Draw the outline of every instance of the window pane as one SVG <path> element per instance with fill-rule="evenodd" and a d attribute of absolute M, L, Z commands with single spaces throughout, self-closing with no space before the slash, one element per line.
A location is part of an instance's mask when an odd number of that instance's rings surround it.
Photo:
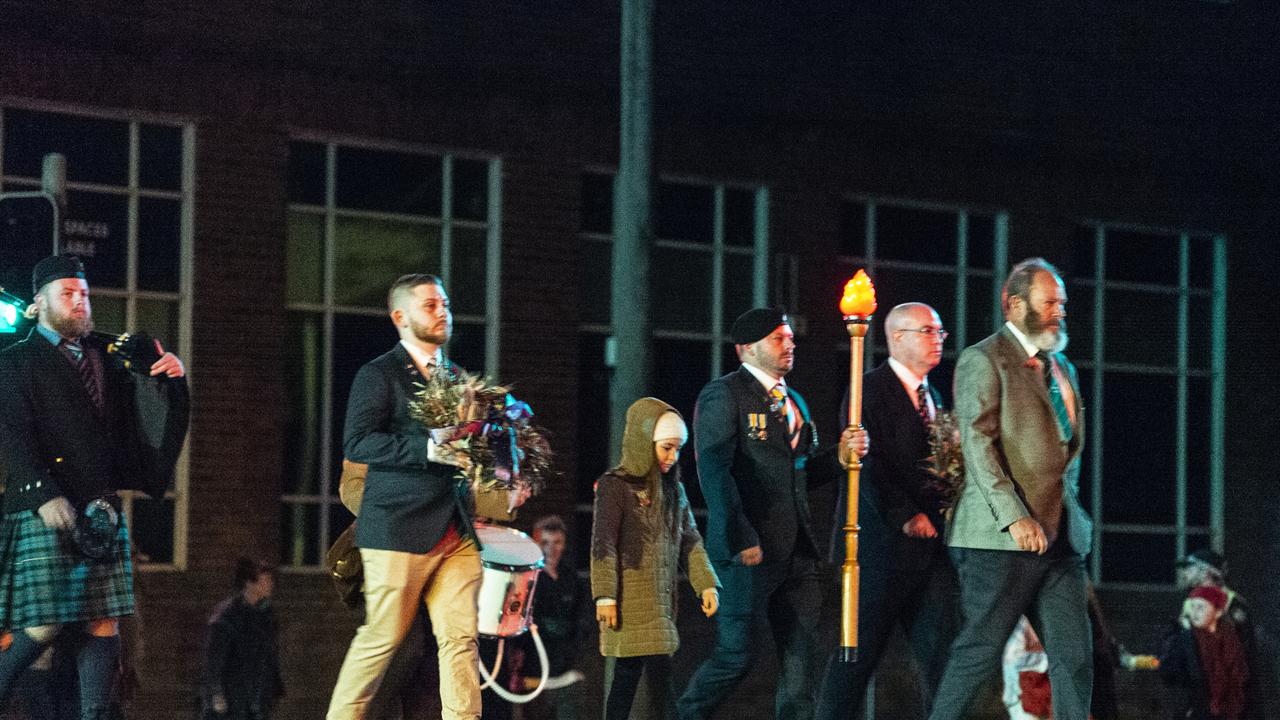
<path fill-rule="evenodd" d="M 612 232 L 613 178 L 610 174 L 583 173 L 582 178 L 582 208 L 581 229 L 586 232 L 608 234 Z"/>
<path fill-rule="evenodd" d="M 136 329 L 147 333 L 161 342 L 162 346 L 169 351 L 177 352 L 179 337 L 178 307 L 176 302 L 171 301 L 149 300 L 139 299 L 136 304 L 137 320 Z"/>
<path fill-rule="evenodd" d="M 181 191 L 183 139 L 182 127 L 143 124 L 139 129 L 139 181 L 142 188 L 175 191 Z"/>
<path fill-rule="evenodd" d="M 301 302 L 318 303 L 323 301 L 324 279 L 324 250 L 323 239 L 325 222 L 323 215 L 298 212 L 289 212 L 287 220 L 287 301 L 291 303 Z"/>
<path fill-rule="evenodd" d="M 724 238 L 726 245 L 744 247 L 751 247 L 754 243 L 755 206 L 755 194 L 752 190 L 746 189 L 728 188 L 725 192 Z"/>
<path fill-rule="evenodd" d="M 332 359 L 333 369 L 332 381 L 333 411 L 331 430 L 333 439 L 330 456 L 318 474 L 322 476 L 331 473 L 340 466 L 343 455 L 343 427 L 352 382 L 359 368 L 369 361 L 391 350 L 398 341 L 398 335 L 389 317 L 336 313 L 333 320 L 334 328 Z M 318 493 L 324 492 L 325 488 L 316 488 Z"/>
<path fill-rule="evenodd" d="M 938 313 L 945 327 L 954 328 L 957 324 L 955 313 L 955 279 L 953 275 L 881 267 L 872 280 L 875 286 L 878 305 L 874 322 L 878 337 L 875 341 L 879 347 L 884 345 L 883 320 L 895 305 L 907 302 L 923 302 L 933 307 Z M 950 349 L 952 339 L 948 337 L 946 349 Z"/>
<path fill-rule="evenodd" d="M 1191 288 L 1213 289 L 1213 257 L 1214 239 L 1210 237 L 1191 237 L 1188 258 L 1189 265 L 1188 272 L 1188 283 Z"/>
<path fill-rule="evenodd" d="M 1158 235 L 1108 229 L 1106 236 L 1106 279 L 1178 286 L 1179 278 L 1179 240 L 1178 236 Z"/>
<path fill-rule="evenodd" d="M 475 374 L 484 374 L 486 366 L 485 339 L 484 325 L 476 323 L 455 322 L 452 339 L 446 348 L 446 352 L 450 360 L 460 365 L 465 369 Z"/>
<path fill-rule="evenodd" d="M 1073 361 L 1095 360 L 1093 342 L 1095 334 L 1094 287 L 1067 282 L 1068 299 L 1066 324 L 1069 334 L 1069 345 L 1066 352 Z M 1103 349 L 1109 362 L 1115 360 L 1111 355 L 1111 346 L 1109 345 Z"/>
<path fill-rule="evenodd" d="M 651 269 L 653 321 L 654 329 L 705 333 L 710 331 L 710 293 L 711 257 L 708 252 L 657 247 L 654 252 Z"/>
<path fill-rule="evenodd" d="M 611 321 L 611 263 L 612 243 L 585 239 L 580 242 L 581 261 L 578 266 L 579 272 L 580 303 L 581 323 L 609 325 Z"/>
<path fill-rule="evenodd" d="M 387 290 L 396 278 L 406 273 L 423 272 L 440 274 L 440 253 L 439 230 L 437 226 L 358 218 L 337 218 L 335 234 L 335 277 L 342 281 L 335 283 L 335 302 L 340 305 L 374 307 L 385 307 Z"/>
<path fill-rule="evenodd" d="M 471 220 L 486 221 L 488 212 L 488 174 L 489 162 L 481 160 L 467 160 L 455 158 L 452 163 L 453 214 L 455 218 Z"/>
<path fill-rule="evenodd" d="M 322 342 L 322 316 L 314 313 L 288 312 L 286 318 L 286 354 L 290 359 L 282 368 L 286 391 L 283 468 L 283 491 L 287 494 L 315 494 L 318 488 L 322 401 L 321 392 L 323 373 Z M 334 393 L 345 397 L 349 388 L 335 388 Z"/>
<path fill-rule="evenodd" d="M 1211 463 L 1209 439 L 1211 435 L 1211 384 L 1208 378 L 1195 377 L 1188 378 L 1186 459 L 1187 481 L 1187 515 L 1189 524 L 1205 526 L 1210 524 L 1211 489 L 1210 482 Z"/>
<path fill-rule="evenodd" d="M 1104 380 L 1103 477 L 1105 481 L 1103 503 L 1104 521 L 1112 522 L 1170 524 L 1175 516 L 1175 437 L 1176 380 L 1166 376 L 1148 376 L 1129 373 L 1107 372 Z M 1144 422 L 1134 422 L 1134 417 L 1144 417 Z"/>
<path fill-rule="evenodd" d="M 876 240 L 877 256 L 886 259 L 933 263 L 954 264 L 956 257 L 957 214 L 884 205 L 877 205 Z"/>
<path fill-rule="evenodd" d="M 861 202 L 847 201 L 841 204 L 839 220 L 839 252 L 840 256 L 866 258 L 866 204 Z"/>
<path fill-rule="evenodd" d="M 181 232 L 181 201 L 142 197 L 138 201 L 138 288 L 146 290 L 177 292 L 179 288 Z"/>
<path fill-rule="evenodd" d="M 128 184 L 128 123 L 62 114 L 13 109 L 6 109 L 3 115 L 5 174 L 41 178 L 43 156 L 49 153 L 60 153 L 66 156 L 67 179 L 72 182 L 86 182 L 124 186 Z"/>
<path fill-rule="evenodd" d="M 656 206 L 657 232 L 659 238 L 687 242 L 712 243 L 714 229 L 714 197 L 712 187 L 664 183 L 659 186 Z"/>
<path fill-rule="evenodd" d="M 53 252 L 54 209 L 52 204 L 43 198 L 9 198 L 0 204 L 0 286 L 25 299 L 31 299 L 31 272 L 36 263 Z M 25 188 L 9 188 L 13 190 L 25 190 Z"/>
<path fill-rule="evenodd" d="M 1070 268 L 1058 268 L 1071 277 L 1093 279 L 1095 274 L 1095 266 L 1096 230 L 1092 227 L 1081 226 L 1074 229 L 1071 242 L 1072 262 Z M 1068 280 L 1067 283 L 1069 290 L 1072 283 Z"/>
<path fill-rule="evenodd" d="M 1113 533 L 1104 533 L 1102 545 L 1102 581 L 1107 582 L 1133 582 L 1172 583 L 1174 576 L 1174 566 L 1176 551 L 1175 537 L 1168 535 L 1144 535 Z"/>
<path fill-rule="evenodd" d="M 288 198 L 290 202 L 317 205 L 325 205 L 326 154 L 324 145 L 315 143 L 293 142 L 289 146 L 288 174 Z"/>
<path fill-rule="evenodd" d="M 1177 323 L 1177 300 L 1175 296 L 1128 290 L 1107 290 L 1105 296 L 1106 357 L 1108 361 L 1172 367 L 1176 365 L 1176 350 L 1178 342 Z"/>
<path fill-rule="evenodd" d="M 487 237 L 484 229 L 454 227 L 452 237 L 452 246 L 450 284 L 450 299 L 455 315 L 466 314 L 481 317 L 485 316 L 486 270 L 487 254 Z"/>
<path fill-rule="evenodd" d="M 92 314 L 96 330 L 112 334 L 118 334 L 126 331 L 126 300 L 121 297 L 109 297 L 93 293 L 91 288 L 91 302 Z"/>
<path fill-rule="evenodd" d="M 710 379 L 710 355 L 712 348 L 708 342 L 658 339 L 654 343 L 654 385 L 657 397 L 675 407 L 691 426 L 696 400 L 701 390 Z M 696 483 L 696 469 L 694 452 L 681 453 L 680 464 L 681 472 L 686 483 Z"/>
<path fill-rule="evenodd" d="M 140 495 L 132 501 L 132 523 L 129 528 L 131 537 L 138 554 L 137 562 L 172 563 L 174 558 L 174 521 L 175 503 L 173 499 L 153 499 Z"/>
<path fill-rule="evenodd" d="M 284 504 L 281 509 L 282 564 L 294 566 L 314 565 L 319 563 L 318 537 L 319 535 L 318 506 L 313 504 Z"/>
<path fill-rule="evenodd" d="M 993 264 L 993 254 L 995 239 L 995 217 L 991 215 L 977 214 L 970 213 L 968 219 L 968 265 L 972 268 L 991 269 Z"/>
<path fill-rule="evenodd" d="M 441 215 L 442 187 L 442 160 L 438 157 L 350 147 L 339 147 L 337 161 L 337 205 L 342 208 L 430 215 L 436 217 Z"/>
<path fill-rule="evenodd" d="M 754 256 L 726 252 L 724 256 L 724 283 L 723 330 L 729 331 L 735 319 L 740 315 L 753 307 Z"/>
<path fill-rule="evenodd" d="M 93 287 L 125 288 L 127 268 L 127 204 L 124 196 L 72 191 L 68 193 L 68 206 L 63 225 L 63 251 L 80 255 L 84 262 L 89 283 Z"/>
<path fill-rule="evenodd" d="M 996 331 L 997 325 L 993 313 L 994 294 L 992 278 L 970 274 L 967 279 L 966 318 L 967 343 L 971 344 L 984 338 Z"/>
<path fill-rule="evenodd" d="M 578 403 L 576 433 L 577 473 L 580 483 L 576 485 L 575 499 L 579 502 L 591 502 L 593 496 L 592 481 L 610 466 L 609 449 L 609 423 L 606 418 L 609 411 L 609 391 L 611 371 L 605 364 L 605 335 L 592 333 L 580 333 L 578 341 Z"/>

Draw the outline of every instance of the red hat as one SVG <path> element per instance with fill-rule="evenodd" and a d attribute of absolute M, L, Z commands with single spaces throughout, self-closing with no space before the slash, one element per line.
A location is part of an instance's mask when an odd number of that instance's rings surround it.
<path fill-rule="evenodd" d="M 1219 610 L 1224 610 L 1228 602 L 1228 596 L 1222 589 L 1210 586 L 1199 586 L 1190 591 L 1188 598 L 1199 598 L 1208 602 Z"/>

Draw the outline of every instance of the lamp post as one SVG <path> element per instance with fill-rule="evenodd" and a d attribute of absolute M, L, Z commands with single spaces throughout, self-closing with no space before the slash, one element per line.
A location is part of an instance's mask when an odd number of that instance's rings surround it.
<path fill-rule="evenodd" d="M 858 608 L 860 573 L 857 557 L 858 549 L 858 507 L 861 461 L 855 454 L 847 468 L 845 535 L 845 558 L 841 570 L 842 588 L 840 649 L 838 655 L 841 662 L 856 662 L 858 654 Z M 846 283 L 839 306 L 850 338 L 850 365 L 848 417 L 850 426 L 861 429 L 861 410 L 864 342 L 876 304 L 874 287 L 864 270 L 860 270 Z"/>

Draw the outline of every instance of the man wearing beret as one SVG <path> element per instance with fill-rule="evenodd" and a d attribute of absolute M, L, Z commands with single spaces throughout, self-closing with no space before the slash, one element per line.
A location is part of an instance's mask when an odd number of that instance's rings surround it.
<path fill-rule="evenodd" d="M 706 385 L 698 398 L 694 418 L 694 440 L 700 485 L 708 506 L 707 551 L 724 587 L 714 654 L 696 671 L 678 705 L 681 720 L 696 720 L 708 717 L 753 666 L 753 652 L 766 628 L 771 628 L 782 666 L 774 706 L 779 720 L 807 720 L 813 713 L 816 674 L 813 650 L 822 597 L 818 548 L 807 498 L 808 489 L 839 477 L 854 452 L 864 455 L 869 444 L 865 433 L 846 428 L 837 447 L 820 452 L 817 434 L 804 401 L 783 379 L 794 365 L 795 334 L 781 309 L 756 308 L 737 318 L 730 333 L 743 367 Z"/>
<path fill-rule="evenodd" d="M 88 285 L 81 262 L 75 256 L 61 255 L 43 259 L 33 270 L 34 309 L 39 323 L 26 339 L 0 352 L 0 444 L 7 459 L 8 478 L 0 527 L 0 626 L 9 631 L 0 647 L 0 706 L 6 698 L 15 679 L 62 629 L 80 633 L 76 646 L 82 718 L 106 718 L 119 650 L 118 618 L 134 612 L 128 533 L 116 489 L 140 487 L 145 461 L 135 413 L 135 382 L 128 369 L 110 361 L 103 343 L 90 333 L 93 327 Z M 186 390 L 184 365 L 171 353 L 165 353 L 157 346 L 158 359 L 146 370 L 162 396 L 181 408 L 181 432 L 185 434 Z"/>

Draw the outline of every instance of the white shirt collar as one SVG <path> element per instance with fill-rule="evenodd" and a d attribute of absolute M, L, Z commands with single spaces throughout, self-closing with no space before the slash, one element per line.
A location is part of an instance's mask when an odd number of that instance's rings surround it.
<path fill-rule="evenodd" d="M 442 352 L 439 348 L 433 353 L 428 353 L 421 348 L 402 339 L 400 343 L 410 355 L 413 360 L 418 367 L 419 371 L 425 374 L 428 370 L 430 366 L 440 366 Z"/>
<path fill-rule="evenodd" d="M 748 370 L 764 387 L 767 391 L 771 391 L 776 385 L 782 385 L 785 391 L 786 386 L 785 381 L 781 378 L 775 378 L 763 370 L 747 362 L 743 362 L 742 367 Z"/>
<path fill-rule="evenodd" d="M 1035 357 L 1041 350 L 1030 342 L 1024 334 L 1010 321 L 1006 321 L 1005 326 L 1009 329 L 1028 355 L 1028 357 Z"/>
<path fill-rule="evenodd" d="M 903 364 L 891 356 L 888 360 L 888 364 L 898 378 L 913 396 L 922 384 L 927 385 L 927 376 L 918 376 Z"/>

